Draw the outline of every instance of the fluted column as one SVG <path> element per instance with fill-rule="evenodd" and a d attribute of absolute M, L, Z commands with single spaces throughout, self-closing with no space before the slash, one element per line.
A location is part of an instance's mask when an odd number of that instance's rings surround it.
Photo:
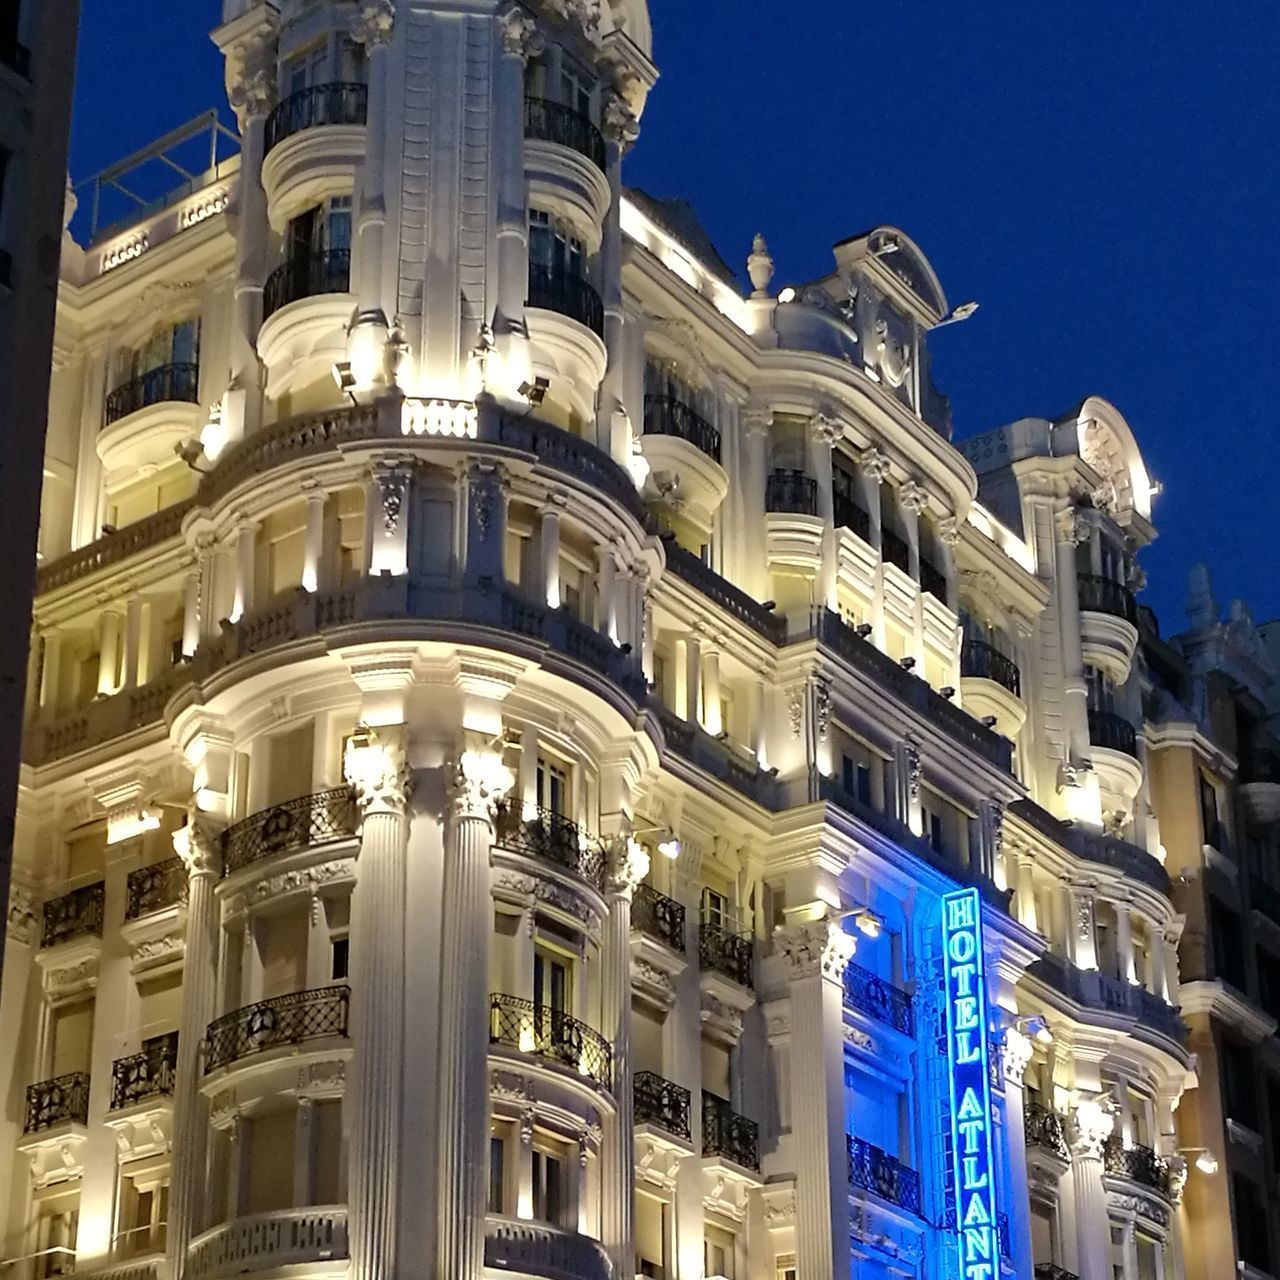
<path fill-rule="evenodd" d="M 183 997 L 176 1060 L 171 1148 L 182 1157 L 173 1161 L 166 1241 L 166 1265 L 170 1280 L 182 1280 L 189 1241 L 204 1227 L 206 1110 L 200 1091 L 202 1042 L 215 1010 L 219 920 L 219 907 L 214 891 L 222 870 L 220 834 L 216 827 L 193 807 L 189 812 L 187 824 L 173 835 L 173 846 L 188 872 L 188 894 L 183 973 Z"/>
<path fill-rule="evenodd" d="M 908 548 L 908 573 L 917 585 L 913 609 L 913 630 L 911 655 L 915 658 L 920 675 L 924 675 L 924 592 L 921 586 L 921 534 L 922 518 L 929 505 L 928 493 L 920 484 L 909 480 L 900 487 L 899 498 Z"/>
<path fill-rule="evenodd" d="M 547 506 L 542 510 L 540 531 L 540 543 L 542 578 L 546 603 L 549 608 L 558 609 L 561 604 L 560 563 L 560 524 L 564 503 L 563 496 L 553 493 Z"/>
<path fill-rule="evenodd" d="M 442 998 L 439 1075 L 440 1096 L 452 1101 L 442 1109 L 438 1159 L 439 1179 L 437 1274 L 450 1280 L 479 1280 L 483 1266 L 483 1225 L 486 1201 L 488 1116 L 488 983 L 487 944 L 476 947 L 490 933 L 492 908 L 488 882 L 495 807 L 515 781 L 493 751 L 464 750 L 452 771 L 445 843 L 441 982 Z"/>
<path fill-rule="evenodd" d="M 61 633 L 54 629 L 43 632 L 43 658 L 39 696 L 39 705 L 42 710 L 56 711 L 57 707 L 61 674 L 61 663 L 63 640 Z"/>
<path fill-rule="evenodd" d="M 701 722 L 706 731 L 714 736 L 723 732 L 720 669 L 720 652 L 714 648 L 708 648 L 702 654 L 702 683 Z"/>
<path fill-rule="evenodd" d="M 383 239 L 387 215 L 385 197 L 385 161 L 387 122 L 387 71 L 388 51 L 394 27 L 394 7 L 390 0 L 367 0 L 352 20 L 350 28 L 353 38 L 366 47 L 367 85 L 365 160 L 363 167 L 357 235 L 359 305 L 362 313 L 383 313 L 381 283 L 383 267 Z"/>
<path fill-rule="evenodd" d="M 772 411 L 751 410 L 743 413 L 741 420 L 746 436 L 746 461 L 742 507 L 747 548 L 747 563 L 752 570 L 742 585 L 759 599 L 765 599 L 770 590 L 767 554 L 767 527 L 765 507 L 768 440 L 772 418 Z"/>
<path fill-rule="evenodd" d="M 120 661 L 120 650 L 123 628 L 123 613 L 115 605 L 103 609 L 99 623 L 99 656 L 97 690 L 98 695 L 109 695 L 115 693 L 119 687 L 118 676 Z"/>
<path fill-rule="evenodd" d="M 324 562 L 324 537 L 326 506 L 326 493 L 318 484 L 304 486 L 306 502 L 306 512 L 304 538 L 304 560 L 301 586 L 306 591 L 316 593 L 321 585 L 321 575 Z"/>
<path fill-rule="evenodd" d="M 1008 1212 L 1012 1229 L 1011 1252 L 1017 1276 L 1030 1277 L 1033 1272 L 1033 1261 L 1029 1198 L 1022 1190 L 1028 1186 L 1025 1129 L 1025 1072 L 1035 1049 L 1030 1038 L 1012 1026 L 1005 1029 L 1003 1052 L 1004 1101 L 1003 1139 L 1006 1147 L 1009 1176 Z"/>
<path fill-rule="evenodd" d="M 1128 903 L 1116 902 L 1113 907 L 1116 918 L 1115 942 L 1117 955 L 1118 975 L 1122 981 L 1132 984 L 1137 981 L 1132 934 L 1131 909 Z"/>
<path fill-rule="evenodd" d="M 409 776 L 403 725 L 375 730 L 357 728 L 343 760 L 345 779 L 355 789 L 362 816 L 361 842 L 351 908 L 351 1033 L 353 1045 L 352 1078 L 347 1094 L 350 1150 L 348 1181 L 349 1238 L 352 1280 L 391 1280 L 398 1272 L 397 1246 L 400 1143 L 403 1111 L 404 965 Z"/>
<path fill-rule="evenodd" d="M 870 542 L 877 555 L 878 563 L 874 585 L 871 622 L 873 643 L 883 651 L 885 644 L 883 549 L 883 519 L 882 486 L 890 472 L 890 463 L 886 455 L 874 446 L 860 454 L 858 465 L 868 517 Z"/>
<path fill-rule="evenodd" d="M 1080 1280 L 1111 1280 L 1110 1237 L 1105 1191 L 1102 1185 L 1104 1144 L 1113 1127 L 1111 1114 L 1099 1100 L 1089 1099 L 1079 1103 L 1073 1116 L 1071 1182 L 1075 1204 L 1077 1259 L 1076 1270 Z"/>
<path fill-rule="evenodd" d="M 199 646 L 200 627 L 201 577 L 199 567 L 188 570 L 184 580 L 183 621 L 182 634 L 182 652 L 185 657 L 192 657 Z"/>
<path fill-rule="evenodd" d="M 833 920 L 821 920 L 782 928 L 775 935 L 775 945 L 785 960 L 790 980 L 791 1122 L 796 1179 L 796 1241 L 798 1274 L 809 1280 L 834 1280 L 849 1274 L 849 1213 L 848 1166 L 844 1122 L 842 979 L 857 942 Z"/>
<path fill-rule="evenodd" d="M 632 893 L 648 872 L 649 856 L 634 840 L 619 835 L 610 844 L 606 891 L 608 907 L 603 940 L 601 1005 L 602 1031 L 613 1047 L 613 1091 L 617 1108 L 605 1122 L 602 1149 L 602 1241 L 612 1263 L 615 1277 L 634 1274 L 633 1216 L 634 1130 L 630 1033 L 631 1011 L 631 966 L 630 949 Z"/>
<path fill-rule="evenodd" d="M 240 524 L 235 536 L 235 579 L 233 605 L 230 619 L 233 623 L 252 611 L 255 599 L 256 535 L 259 527 L 257 523 L 245 520 Z"/>

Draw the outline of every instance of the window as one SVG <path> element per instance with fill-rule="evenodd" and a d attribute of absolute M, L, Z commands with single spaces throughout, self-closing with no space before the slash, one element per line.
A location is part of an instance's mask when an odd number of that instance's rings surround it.
<path fill-rule="evenodd" d="M 1211 846 L 1220 852 L 1224 851 L 1225 842 L 1223 829 L 1219 817 L 1217 792 L 1213 782 L 1202 772 L 1199 778 L 1199 798 L 1203 835 L 1203 843 Z"/>
<path fill-rule="evenodd" d="M 1221 1048 L 1223 1098 L 1227 1118 L 1254 1131 L 1258 1131 L 1258 1126 L 1253 1056 L 1248 1048 L 1224 1037 Z"/>
<path fill-rule="evenodd" d="M 778 1255 L 776 1260 L 775 1271 L 775 1280 L 797 1280 L 798 1270 L 797 1272 L 796 1258 L 794 1254 Z"/>
<path fill-rule="evenodd" d="M 142 1161 L 143 1167 L 122 1170 L 115 1236 L 113 1242 L 113 1256 L 121 1258 L 140 1257 L 164 1250 L 168 1210 L 169 1180 L 168 1169 L 161 1166 L 146 1167 Z"/>
<path fill-rule="evenodd" d="M 487 1202 L 487 1211 L 492 1214 L 502 1214 L 505 1210 L 505 1143 L 502 1135 L 492 1134 L 490 1140 L 488 1193 Z"/>
<path fill-rule="evenodd" d="M 349 976 L 349 958 L 350 954 L 349 937 L 345 935 L 335 936 L 331 939 L 331 980 L 335 982 L 345 981 Z"/>
<path fill-rule="evenodd" d="M 1235 912 L 1215 900 L 1210 902 L 1210 931 L 1214 962 L 1215 975 L 1240 991 L 1246 990 L 1246 982 L 1242 934 L 1239 920 Z"/>
<path fill-rule="evenodd" d="M 285 256 L 288 261 L 304 261 L 325 252 L 348 252 L 351 244 L 351 196 L 336 196 L 290 220 L 285 235 Z"/>
<path fill-rule="evenodd" d="M 1159 1242 L 1139 1231 L 1135 1237 L 1138 1280 L 1161 1280 L 1163 1272 L 1162 1265 L 1162 1247 Z"/>
<path fill-rule="evenodd" d="M 536 1146 L 533 1152 L 532 1186 L 533 1198 L 533 1217 L 553 1225 L 563 1225 L 565 1201 L 565 1163 L 558 1152 L 554 1152 Z"/>
<path fill-rule="evenodd" d="M 554 222 L 549 214 L 541 210 L 531 210 L 529 214 L 530 234 L 529 252 L 531 266 L 556 275 L 568 275 L 581 279 L 586 277 L 586 254 L 582 242 Z"/>
<path fill-rule="evenodd" d="M 325 83 L 328 78 L 328 51 L 325 43 L 318 43 L 294 55 L 285 61 L 282 76 L 282 86 L 286 96 L 290 96 Z"/>
<path fill-rule="evenodd" d="M 704 1275 L 709 1280 L 713 1277 L 722 1277 L 726 1280 L 734 1280 L 735 1246 L 735 1238 L 731 1232 L 713 1223 L 706 1223 L 704 1227 Z"/>
<path fill-rule="evenodd" d="M 569 781 L 567 768 L 539 756 L 536 783 L 538 805 L 548 812 L 562 816 L 569 816 Z"/>
<path fill-rule="evenodd" d="M 714 889 L 704 888 L 702 892 L 701 914 L 702 922 L 722 931 L 732 932 L 734 923 L 733 918 L 734 914 L 733 909 L 727 897 Z"/>
<path fill-rule="evenodd" d="M 854 759 L 848 755 L 842 755 L 842 788 L 846 794 L 855 798 L 864 805 L 872 806 L 872 776 L 869 764 Z"/>
<path fill-rule="evenodd" d="M 561 103 L 589 119 L 591 115 L 591 102 L 592 90 L 586 79 L 577 69 L 565 66 L 562 70 L 561 79 Z"/>
<path fill-rule="evenodd" d="M 35 1254 L 34 1280 L 48 1280 L 52 1277 L 73 1275 L 75 1268 L 75 1246 L 78 1227 L 79 1187 L 78 1183 L 70 1192 L 59 1187 L 57 1193 L 39 1197 L 36 1206 Z"/>
<path fill-rule="evenodd" d="M 119 371 L 119 383 L 129 382 L 155 370 L 174 365 L 198 365 L 200 346 L 200 321 L 198 317 L 189 317 L 178 322 L 166 324 L 156 329 L 146 338 L 122 354 Z"/>
<path fill-rule="evenodd" d="M 1267 1206 L 1258 1185 L 1242 1174 L 1236 1173 L 1231 1176 L 1231 1193 L 1237 1242 L 1241 1260 L 1251 1267 L 1263 1272 L 1270 1272 L 1269 1217 Z"/>
<path fill-rule="evenodd" d="M 635 1274 L 655 1280 L 665 1280 L 667 1273 L 666 1259 L 667 1255 L 666 1244 L 670 1206 L 664 1200 L 637 1190 L 635 1197 L 634 1235 L 636 1258 Z"/>
<path fill-rule="evenodd" d="M 1101 712 L 1112 712 L 1115 708 L 1115 685 L 1113 680 L 1100 669 L 1090 665 L 1085 665 L 1084 671 L 1086 682 L 1087 705 L 1090 710 Z"/>

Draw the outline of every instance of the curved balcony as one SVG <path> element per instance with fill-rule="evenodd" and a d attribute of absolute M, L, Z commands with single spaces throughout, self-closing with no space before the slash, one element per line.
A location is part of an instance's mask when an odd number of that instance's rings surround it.
<path fill-rule="evenodd" d="M 178 1036 L 176 1031 L 155 1038 L 140 1052 L 114 1061 L 112 1069 L 112 1090 L 109 1110 L 115 1112 L 153 1099 L 172 1097 L 176 1075 Z"/>
<path fill-rule="evenodd" d="M 758 635 L 780 646 L 786 643 L 786 618 L 763 605 L 719 574 L 698 557 L 675 541 L 674 536 L 665 536 L 663 540 L 667 568 Z"/>
<path fill-rule="evenodd" d="M 987 680 L 997 684 L 1017 698 L 1021 697 L 1019 668 L 1016 663 L 989 643 L 975 639 L 965 639 L 961 653 L 961 677 Z"/>
<path fill-rule="evenodd" d="M 367 116 L 367 86 L 359 83 L 337 82 L 309 87 L 281 101 L 268 116 L 264 133 L 264 154 L 269 154 L 279 143 L 306 129 L 328 126 L 365 126 Z"/>
<path fill-rule="evenodd" d="M 733 1111 L 728 1102 L 704 1090 L 702 1097 L 702 1151 L 704 1157 L 721 1157 L 742 1168 L 756 1172 L 760 1170 L 759 1145 L 759 1127 L 757 1123 Z"/>
<path fill-rule="evenodd" d="M 912 997 L 854 962 L 850 962 L 845 971 L 843 979 L 844 1001 L 851 1007 L 907 1036 L 915 1035 Z"/>
<path fill-rule="evenodd" d="M 1124 754 L 1136 760 L 1138 756 L 1137 735 L 1135 728 L 1127 719 L 1114 713 L 1090 708 L 1088 712 L 1088 723 L 1090 743 L 1095 747 Z"/>
<path fill-rule="evenodd" d="M 1240 794 L 1247 814 L 1251 821 L 1262 825 L 1280 820 L 1280 752 L 1267 750 L 1253 753 L 1242 770 L 1243 777 L 1240 786 Z"/>
<path fill-rule="evenodd" d="M 1113 1135 L 1106 1140 L 1103 1158 L 1105 1172 L 1148 1188 L 1167 1199 L 1171 1198 L 1171 1182 L 1168 1162 L 1152 1149 L 1141 1145 L 1125 1146 L 1119 1135 Z"/>
<path fill-rule="evenodd" d="M 668 483 L 674 483 L 680 499 L 682 516 L 697 528 L 703 541 L 710 541 L 716 514 L 728 493 L 729 479 L 721 464 L 721 434 L 687 405 L 675 397 L 650 395 L 645 397 L 645 428 L 639 442 L 644 457 L 655 476 L 665 476 Z"/>
<path fill-rule="evenodd" d="M 1016 663 L 989 643 L 975 639 L 966 639 L 961 649 L 961 695 L 964 709 L 979 720 L 994 716 L 996 732 L 1009 739 L 1016 738 L 1027 718 L 1027 707 L 1021 696 L 1020 673 Z"/>
<path fill-rule="evenodd" d="M 719 431 L 678 398 L 671 396 L 646 395 L 644 403 L 645 421 L 645 433 L 672 437 L 685 441 L 719 465 L 721 459 L 721 437 Z"/>
<path fill-rule="evenodd" d="M 750 936 L 738 934 L 719 925 L 704 921 L 699 925 L 699 963 L 702 970 L 720 973 L 743 987 L 749 988 L 753 987 L 754 969 L 754 951 L 753 940 Z"/>
<path fill-rule="evenodd" d="M 176 362 L 154 368 L 116 387 L 105 399 L 104 427 L 108 427 L 124 418 L 145 408 L 164 403 L 197 403 L 199 394 L 199 364 L 192 362 Z"/>
<path fill-rule="evenodd" d="M 213 1280 L 218 1277 L 346 1259 L 349 1255 L 346 1206 L 309 1206 L 240 1217 L 205 1232 L 193 1240 L 188 1250 L 185 1274 L 191 1280 Z"/>
<path fill-rule="evenodd" d="M 686 1140 L 691 1140 L 690 1114 L 691 1096 L 689 1091 L 653 1072 L 636 1072 L 633 1079 L 634 1120 L 636 1124 L 651 1124 L 671 1135 Z"/>
<path fill-rule="evenodd" d="M 1104 671 L 1118 684 L 1127 680 L 1138 641 L 1136 604 L 1132 592 L 1122 584 L 1111 579 L 1094 575 L 1080 575 L 1077 581 L 1083 661 Z"/>
<path fill-rule="evenodd" d="M 765 510 L 769 513 L 797 514 L 817 517 L 818 513 L 817 494 L 817 482 L 799 469 L 774 470 L 766 480 Z"/>
<path fill-rule="evenodd" d="M 553 312 L 575 321 L 603 340 L 604 334 L 604 309 L 599 295 L 589 282 L 566 271 L 531 263 L 529 270 L 527 306 Z"/>
<path fill-rule="evenodd" d="M 612 1048 L 601 1034 L 565 1012 L 501 993 L 493 993 L 491 997 L 490 1043 L 543 1059 L 574 1072 L 606 1090 L 612 1088 Z"/>
<path fill-rule="evenodd" d="M 587 116 L 565 105 L 529 95 L 525 100 L 525 139 L 541 141 L 568 148 L 587 159 L 602 173 L 606 170 L 606 148 L 602 134 Z"/>
<path fill-rule="evenodd" d="M 228 875 L 257 862 L 325 844 L 354 838 L 358 830 L 359 816 L 354 794 L 350 788 L 342 787 L 304 796 L 256 813 L 227 829 L 222 836 L 224 875 Z"/>
<path fill-rule="evenodd" d="M 542 808 L 527 808 L 518 801 L 508 800 L 499 805 L 495 817 L 495 845 L 505 850 L 545 862 L 586 880 L 599 891 L 603 891 L 605 872 L 605 854 L 599 842 L 582 831 L 575 823 L 561 815 Z"/>
<path fill-rule="evenodd" d="M 1027 973 L 1080 1007 L 1127 1018 L 1181 1046 L 1185 1042 L 1187 1031 L 1178 1009 L 1151 992 L 1097 970 L 1084 970 L 1054 953 L 1046 952 L 1027 969 Z"/>
<path fill-rule="evenodd" d="M 324 1039 L 347 1038 L 350 989 L 345 985 L 336 985 L 275 997 L 225 1014 L 209 1024 L 206 1037 L 204 1070 L 206 1074 L 268 1050 Z"/>
<path fill-rule="evenodd" d="M 870 546 L 871 538 L 870 516 L 867 511 L 846 493 L 836 492 L 833 496 L 834 523 L 837 529 L 844 528 L 855 534 L 864 543 Z"/>
<path fill-rule="evenodd" d="M 632 928 L 660 941 L 673 950 L 683 953 L 685 948 L 684 938 L 686 913 L 684 906 L 648 885 L 640 885 L 635 891 L 632 904 L 631 919 Z"/>
<path fill-rule="evenodd" d="M 846 1135 L 849 1183 L 851 1187 L 867 1191 L 919 1217 L 923 1216 L 920 1174 L 871 1143 L 852 1135 Z"/>
<path fill-rule="evenodd" d="M 350 287 L 350 250 L 342 247 L 287 260 L 268 277 L 263 292 L 263 322 L 291 303 L 324 295 L 346 294 Z"/>
<path fill-rule="evenodd" d="M 90 1083 L 89 1075 L 84 1072 L 73 1072 L 28 1086 L 26 1093 L 26 1110 L 23 1134 L 35 1134 L 63 1124 L 87 1124 Z"/>
<path fill-rule="evenodd" d="M 591 1237 L 534 1221 L 489 1215 L 485 1223 L 484 1264 L 486 1269 L 515 1272 L 521 1275 L 543 1277 L 547 1280 L 609 1280 L 611 1267 L 602 1246 Z"/>
<path fill-rule="evenodd" d="M 150 866 L 139 868 L 129 873 L 126 882 L 125 922 L 136 920 L 185 902 L 188 889 L 188 874 L 182 859 L 175 856 Z"/>
<path fill-rule="evenodd" d="M 1133 592 L 1122 583 L 1099 575 L 1080 574 L 1077 579 L 1079 608 L 1083 612 L 1101 613 L 1122 619 L 1136 627 L 1137 623 L 1137 608 Z"/>

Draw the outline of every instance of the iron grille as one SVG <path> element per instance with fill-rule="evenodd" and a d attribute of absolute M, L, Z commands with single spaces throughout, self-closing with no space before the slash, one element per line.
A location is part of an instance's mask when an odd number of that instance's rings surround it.
<path fill-rule="evenodd" d="M 1136 730 L 1130 722 L 1120 715 L 1091 708 L 1087 712 L 1090 743 L 1096 747 L 1117 751 L 1136 759 L 1138 755 Z"/>
<path fill-rule="evenodd" d="M 148 371 L 114 389 L 107 397 L 105 407 L 105 425 L 110 425 L 128 415 L 155 404 L 169 402 L 198 403 L 199 365 L 192 362 L 177 362 L 163 365 Z"/>
<path fill-rule="evenodd" d="M 846 1001 L 854 1008 L 888 1025 L 908 1036 L 914 1035 L 913 1001 L 909 995 L 855 963 L 850 962 L 844 974 L 844 992 Z"/>
<path fill-rule="evenodd" d="M 1026 1145 L 1041 1147 L 1050 1151 L 1063 1161 L 1070 1160 L 1070 1153 L 1066 1138 L 1064 1121 L 1061 1115 L 1038 1103 L 1028 1103 L 1024 1115 Z"/>
<path fill-rule="evenodd" d="M 337 985 L 272 998 L 227 1014 L 209 1023 L 205 1045 L 205 1073 L 264 1050 L 316 1039 L 347 1036 L 350 989 L 345 985 Z"/>
<path fill-rule="evenodd" d="M 606 1089 L 611 1088 L 612 1070 L 612 1049 L 601 1034 L 565 1012 L 505 994 L 491 994 L 490 1042 L 525 1053 L 530 1053 L 569 1068 Z"/>
<path fill-rule="evenodd" d="M 1097 575 L 1080 574 L 1077 579 L 1079 608 L 1084 611 L 1103 613 L 1122 618 L 1137 627 L 1137 610 L 1133 592 L 1123 584 L 1110 578 Z"/>
<path fill-rule="evenodd" d="M 44 903 L 41 947 L 48 947 L 84 935 L 101 936 L 103 924 L 104 883 L 100 881 L 77 889 Z"/>
<path fill-rule="evenodd" d="M 564 816 L 542 808 L 527 810 L 519 801 L 509 800 L 499 805 L 495 817 L 495 844 L 504 849 L 550 863 L 585 879 L 599 890 L 603 890 L 605 873 L 605 854 L 599 842 L 580 830 L 579 826 Z"/>
<path fill-rule="evenodd" d="M 327 125 L 365 125 L 367 115 L 367 86 L 359 83 L 334 82 L 306 88 L 281 101 L 267 119 L 264 134 L 264 154 L 289 137 L 308 128 Z"/>
<path fill-rule="evenodd" d="M 185 864 L 177 856 L 149 866 L 137 869 L 129 873 L 126 884 L 125 921 L 135 920 L 181 902 L 186 898 L 188 879 Z"/>
<path fill-rule="evenodd" d="M 734 1112 L 726 1101 L 704 1090 L 702 1096 L 702 1144 L 704 1156 L 721 1156 L 746 1169 L 759 1171 L 758 1124 Z"/>
<path fill-rule="evenodd" d="M 350 249 L 340 248 L 297 256 L 286 261 L 267 278 L 263 293 L 263 316 L 264 320 L 286 305 L 306 298 L 329 294 L 347 293 L 350 285 Z"/>
<path fill-rule="evenodd" d="M 529 270 L 528 306 L 554 311 L 578 322 L 603 339 L 604 333 L 604 310 L 599 294 L 588 282 L 562 269 L 531 263 Z"/>
<path fill-rule="evenodd" d="M 115 1061 L 112 1070 L 112 1090 L 110 1108 L 113 1112 L 150 1098 L 173 1095 L 177 1058 L 178 1035 L 176 1031 L 149 1040 L 141 1052 Z"/>
<path fill-rule="evenodd" d="M 921 1184 L 919 1174 L 876 1146 L 852 1135 L 847 1135 L 850 1185 L 866 1190 L 899 1207 L 918 1216 L 922 1216 Z"/>
<path fill-rule="evenodd" d="M 1080 1280 L 1077 1275 L 1057 1265 L 1048 1263 L 1037 1263 L 1034 1267 L 1034 1274 L 1035 1280 Z"/>
<path fill-rule="evenodd" d="M 26 1117 L 24 1127 L 24 1133 L 35 1133 L 65 1122 L 86 1124 L 90 1084 L 89 1075 L 83 1072 L 75 1072 L 31 1085 L 26 1090 Z"/>
<path fill-rule="evenodd" d="M 229 874 L 259 860 L 355 836 L 358 823 L 358 812 L 353 792 L 345 786 L 294 799 L 254 814 L 226 830 L 223 835 L 224 874 Z"/>
<path fill-rule="evenodd" d="M 647 885 L 641 885 L 635 890 L 631 917 L 632 927 L 659 940 L 678 952 L 683 952 L 685 948 L 684 934 L 686 913 L 683 905 Z"/>
<path fill-rule="evenodd" d="M 686 441 L 717 463 L 721 460 L 721 433 L 685 403 L 673 396 L 647 395 L 644 402 L 645 412 L 645 433 L 650 434 L 672 436 Z"/>
<path fill-rule="evenodd" d="M 701 969 L 719 972 L 745 987 L 753 986 L 753 942 L 751 937 L 734 933 L 718 925 L 704 921 L 699 926 L 699 960 Z"/>
<path fill-rule="evenodd" d="M 966 677 L 984 678 L 994 681 L 1016 696 L 1020 696 L 1020 673 L 1017 664 L 989 643 L 975 639 L 965 639 L 961 654 L 961 676 Z"/>
<path fill-rule="evenodd" d="M 687 1140 L 691 1139 L 690 1114 L 691 1092 L 653 1072 L 636 1072 L 633 1083 L 634 1117 L 636 1123 L 651 1123 L 673 1135 Z"/>
<path fill-rule="evenodd" d="M 798 470 L 785 470 L 775 470 L 768 478 L 766 486 L 766 512 L 812 515 L 817 516 L 817 481 Z"/>
<path fill-rule="evenodd" d="M 1151 1188 L 1166 1197 L 1170 1196 L 1170 1174 L 1167 1161 L 1152 1149 L 1141 1145 L 1125 1146 L 1120 1135 L 1113 1135 L 1107 1139 L 1104 1149 L 1104 1171 Z"/>
<path fill-rule="evenodd" d="M 606 168 L 606 147 L 601 133 L 587 116 L 565 105 L 536 97 L 525 97 L 525 138 L 545 141 L 571 149 L 588 159 L 603 173 Z"/>

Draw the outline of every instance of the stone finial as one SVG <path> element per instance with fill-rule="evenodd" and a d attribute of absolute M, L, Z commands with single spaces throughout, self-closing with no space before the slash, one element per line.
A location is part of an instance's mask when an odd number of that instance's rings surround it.
<path fill-rule="evenodd" d="M 752 249 L 747 259 L 747 271 L 754 290 L 752 297 L 761 298 L 769 296 L 767 290 L 775 270 L 775 263 L 762 233 L 757 233 L 753 240 Z"/>
<path fill-rule="evenodd" d="M 1188 595 L 1185 614 L 1194 630 L 1205 630 L 1217 624 L 1219 617 L 1219 606 L 1213 591 L 1212 581 L 1208 565 L 1199 562 L 1190 570 L 1188 584 Z"/>
<path fill-rule="evenodd" d="M 78 198 L 74 190 L 69 172 L 66 181 L 64 200 L 63 221 L 64 232 L 69 231 L 70 225 L 78 209 Z"/>

